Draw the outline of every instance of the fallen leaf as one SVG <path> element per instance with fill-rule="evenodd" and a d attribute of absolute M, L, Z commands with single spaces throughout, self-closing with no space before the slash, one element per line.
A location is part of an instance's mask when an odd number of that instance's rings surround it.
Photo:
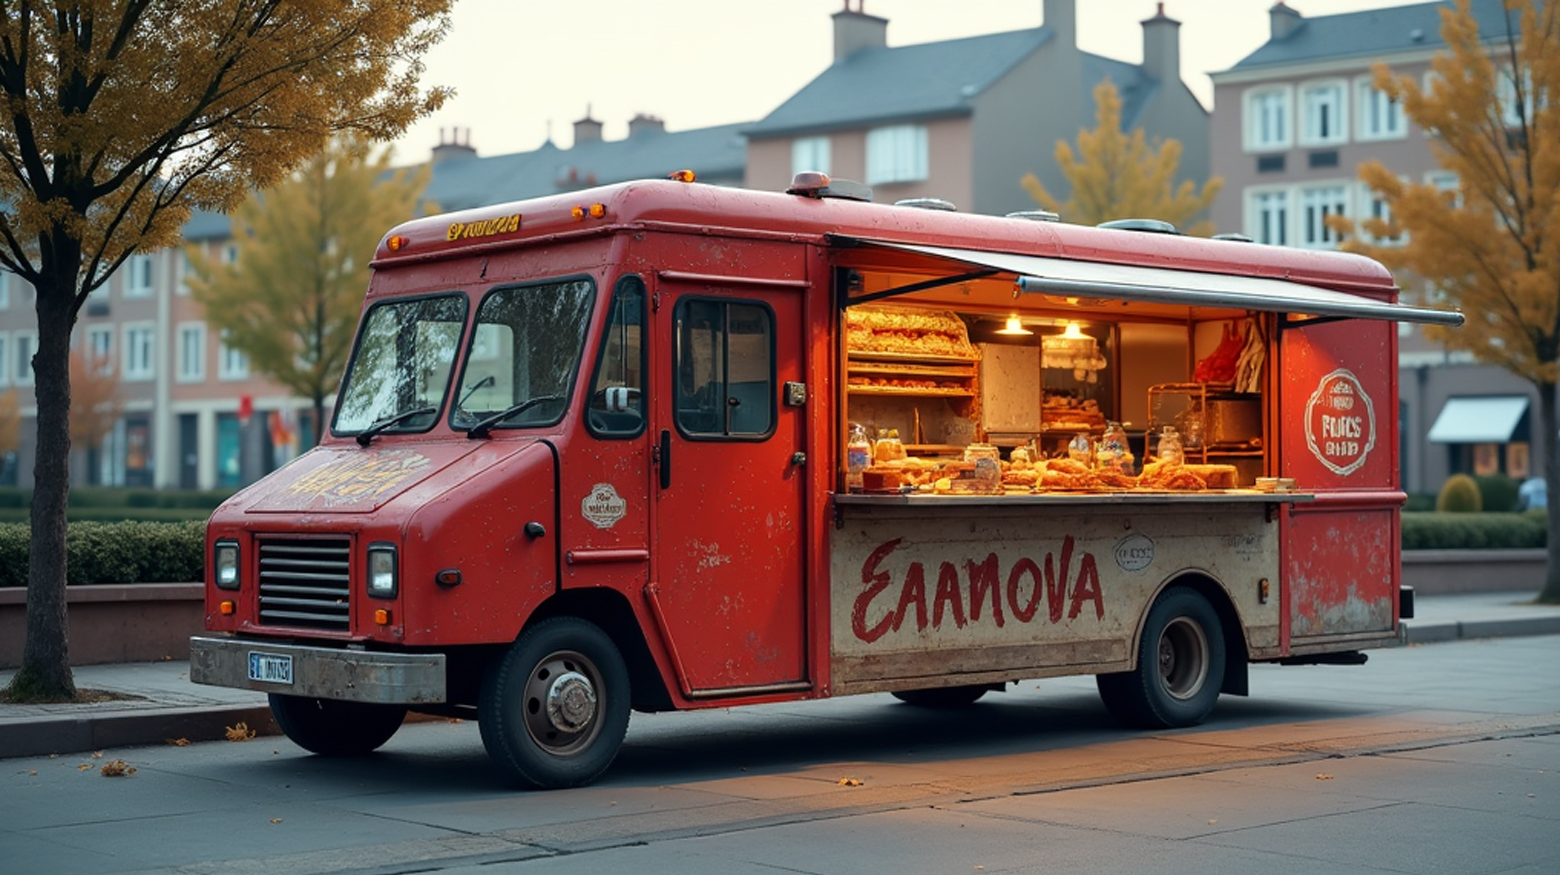
<path fill-rule="evenodd" d="M 30 773 L 29 771 L 30 776 L 37 776 L 38 774 L 37 770 L 30 770 Z"/>
<path fill-rule="evenodd" d="M 104 757 L 104 751 L 97 751 L 92 754 L 93 759 L 100 759 Z"/>
<path fill-rule="evenodd" d="M 89 764 L 84 763 L 78 766 L 78 771 L 85 771 L 89 770 L 93 767 Z"/>
<path fill-rule="evenodd" d="M 1213 818 L 1215 819 L 1210 819 L 1206 822 L 1210 825 L 1212 825 L 1217 824 L 1218 820 L 1217 818 Z"/>
<path fill-rule="evenodd" d="M 278 818 L 272 818 L 269 823 L 276 824 L 282 823 L 282 819 Z"/>
<path fill-rule="evenodd" d="M 1332 780 L 1333 776 L 1329 774 L 1319 774 L 1315 776 L 1317 780 Z"/>
<path fill-rule="evenodd" d="M 256 737 L 257 732 L 249 728 L 246 723 L 241 721 L 234 726 L 226 727 L 226 739 L 231 742 L 241 742 L 250 740 Z"/>
<path fill-rule="evenodd" d="M 50 759 L 55 759 L 59 757 L 59 754 L 51 754 L 47 757 Z"/>
<path fill-rule="evenodd" d="M 837 783 L 842 786 L 854 787 L 864 785 L 861 780 L 850 777 L 842 777 Z"/>
<path fill-rule="evenodd" d="M 135 767 L 129 765 L 119 758 L 105 763 L 100 770 L 104 776 L 115 777 L 133 775 L 136 771 Z"/>
<path fill-rule="evenodd" d="M 176 738 L 165 739 L 166 743 L 172 746 L 177 746 L 182 747 L 191 745 L 189 739 L 184 737 Z"/>

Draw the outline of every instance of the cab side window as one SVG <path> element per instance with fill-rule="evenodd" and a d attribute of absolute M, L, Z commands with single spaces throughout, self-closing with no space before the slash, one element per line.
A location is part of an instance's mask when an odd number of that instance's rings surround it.
<path fill-rule="evenodd" d="M 645 298 L 644 284 L 638 276 L 626 276 L 619 281 L 613 299 L 611 314 L 606 326 L 587 410 L 587 427 L 592 434 L 605 438 L 631 437 L 642 433 L 645 425 L 643 387 L 644 361 L 643 335 Z"/>
<path fill-rule="evenodd" d="M 770 435 L 776 423 L 773 312 L 764 304 L 685 297 L 677 303 L 675 314 L 675 375 L 676 417 L 679 430 L 689 437 L 740 439 L 761 439 Z"/>

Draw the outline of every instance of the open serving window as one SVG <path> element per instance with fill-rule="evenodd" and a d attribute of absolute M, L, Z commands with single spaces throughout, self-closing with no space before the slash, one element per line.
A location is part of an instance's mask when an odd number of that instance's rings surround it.
<path fill-rule="evenodd" d="M 1308 401 L 1283 381 L 1280 351 L 1286 332 L 1349 320 L 1461 323 L 1461 314 L 1420 308 L 1275 277 L 1257 277 L 836 237 L 834 241 L 843 334 L 843 490 L 881 494 L 1033 494 L 1039 492 L 1268 492 L 1310 488 L 1282 476 L 1280 429 L 1293 429 Z M 1359 343 L 1380 346 L 1388 336 L 1362 333 Z"/>

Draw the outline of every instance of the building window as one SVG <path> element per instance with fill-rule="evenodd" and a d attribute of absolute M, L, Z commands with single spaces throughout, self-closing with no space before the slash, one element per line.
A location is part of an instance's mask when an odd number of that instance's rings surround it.
<path fill-rule="evenodd" d="M 1453 207 L 1462 207 L 1463 201 L 1460 186 L 1460 177 L 1453 171 L 1438 170 L 1426 174 L 1426 183 L 1434 187 L 1445 196 L 1449 195 Z"/>
<path fill-rule="evenodd" d="M 868 132 L 866 142 L 866 184 L 900 183 L 922 181 L 928 177 L 928 131 L 922 125 L 898 125 L 873 129 Z"/>
<path fill-rule="evenodd" d="M 826 174 L 831 173 L 831 145 L 830 138 L 826 136 L 798 138 L 792 142 L 792 174 L 808 171 L 818 171 Z"/>
<path fill-rule="evenodd" d="M 1367 185 L 1360 186 L 1360 202 L 1362 206 L 1362 220 L 1377 219 L 1390 224 L 1393 218 L 1390 205 L 1383 196 L 1373 190 Z M 1361 225 L 1362 233 L 1370 242 L 1380 246 L 1399 246 L 1406 242 L 1405 234 L 1400 230 L 1395 234 L 1388 236 L 1375 236 Z"/>
<path fill-rule="evenodd" d="M 10 382 L 9 336 L 0 332 L 0 387 L 8 386 Z"/>
<path fill-rule="evenodd" d="M 1347 215 L 1347 203 L 1348 193 L 1345 185 L 1301 190 L 1299 200 L 1300 226 L 1300 246 L 1308 248 L 1335 248 L 1341 239 L 1340 235 L 1326 224 L 1326 217 Z"/>
<path fill-rule="evenodd" d="M 1257 192 L 1250 196 L 1249 225 L 1249 234 L 1256 242 L 1271 245 L 1288 245 L 1289 194 L 1287 190 Z"/>
<path fill-rule="evenodd" d="M 125 380 L 150 380 L 155 374 L 153 326 L 147 324 L 125 325 L 123 352 L 122 375 Z"/>
<path fill-rule="evenodd" d="M 1270 87 L 1248 91 L 1245 95 L 1245 127 L 1246 147 L 1247 151 L 1263 151 L 1289 148 L 1291 144 L 1291 90 L 1287 87 Z"/>
<path fill-rule="evenodd" d="M 219 378 L 223 380 L 240 380 L 247 379 L 249 375 L 249 360 L 246 354 L 227 345 L 225 334 L 219 350 Z"/>
<path fill-rule="evenodd" d="M 152 256 L 148 254 L 137 254 L 130 257 L 126 263 L 127 271 L 125 290 L 126 297 L 146 297 L 152 295 Z"/>
<path fill-rule="evenodd" d="M 1322 145 L 1342 143 L 1347 140 L 1346 117 L 1346 86 L 1341 80 L 1303 85 L 1300 90 L 1302 110 L 1302 129 L 1300 139 L 1302 145 Z"/>
<path fill-rule="evenodd" d="M 1496 95 L 1504 124 L 1509 128 L 1522 127 L 1524 118 L 1528 127 L 1533 126 L 1535 106 L 1532 76 L 1530 71 L 1524 71 L 1521 101 L 1518 100 L 1516 77 L 1511 67 L 1503 67 L 1497 72 Z"/>
<path fill-rule="evenodd" d="M 1399 139 L 1407 136 L 1407 119 L 1400 104 L 1385 92 L 1375 88 L 1371 80 L 1365 78 L 1357 83 L 1356 101 L 1358 109 L 1356 137 L 1361 140 Z"/>
<path fill-rule="evenodd" d="M 37 336 L 36 331 L 18 331 L 13 335 L 14 359 L 14 383 L 19 386 L 30 386 L 34 384 L 35 378 L 32 361 L 37 345 Z"/>
<path fill-rule="evenodd" d="M 178 335 L 179 339 L 178 378 L 179 382 L 199 382 L 204 379 L 205 347 L 205 327 L 203 323 L 187 323 L 179 327 Z"/>
<path fill-rule="evenodd" d="M 109 326 L 94 326 L 87 329 L 88 348 L 92 361 L 96 364 L 99 373 L 109 373 L 112 369 L 112 345 L 113 329 Z"/>
<path fill-rule="evenodd" d="M 5 309 L 9 307 L 11 279 L 11 273 L 3 269 L 0 269 L 0 309 Z"/>
<path fill-rule="evenodd" d="M 237 244 L 227 244 L 221 248 L 221 262 L 224 264 L 235 264 L 238 260 L 239 252 Z"/>

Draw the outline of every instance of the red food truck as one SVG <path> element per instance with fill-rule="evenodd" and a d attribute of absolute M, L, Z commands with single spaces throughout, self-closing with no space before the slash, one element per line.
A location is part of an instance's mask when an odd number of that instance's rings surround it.
<path fill-rule="evenodd" d="M 1460 314 L 1404 305 L 1387 270 L 1363 256 L 1185 237 L 1151 221 L 1082 228 L 1039 214 L 969 215 L 936 201 L 873 204 L 864 187 L 802 173 L 785 194 L 714 187 L 684 179 L 635 182 L 410 221 L 380 242 L 354 348 L 323 444 L 225 502 L 208 523 L 207 633 L 192 640 L 192 681 L 266 691 L 279 727 L 303 748 L 322 754 L 363 754 L 385 743 L 410 711 L 476 717 L 487 752 L 518 783 L 545 789 L 590 782 L 610 766 L 634 710 L 695 709 L 886 691 L 915 706 L 960 707 L 1017 679 L 1093 673 L 1107 710 L 1132 726 L 1187 726 L 1205 719 L 1221 692 L 1245 695 L 1250 662 L 1363 662 L 1362 649 L 1398 645 L 1412 598 L 1400 589 L 1396 321 L 1460 323 Z"/>

